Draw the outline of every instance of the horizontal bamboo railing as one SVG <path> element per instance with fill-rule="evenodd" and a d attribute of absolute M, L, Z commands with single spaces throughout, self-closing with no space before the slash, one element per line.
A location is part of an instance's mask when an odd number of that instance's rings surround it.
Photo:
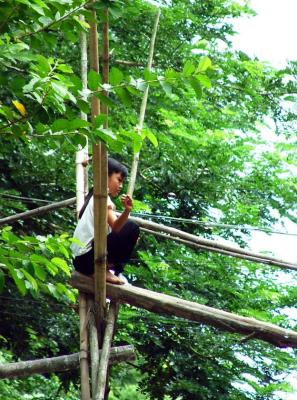
<path fill-rule="evenodd" d="M 193 247 L 205 250 L 239 258 L 249 260 L 254 262 L 267 264 L 280 267 L 284 269 L 289 269 L 297 271 L 297 264 L 293 263 L 267 255 L 264 255 L 260 253 L 256 253 L 230 244 L 225 244 L 214 240 L 208 239 L 182 231 L 181 230 L 164 225 L 134 217 L 130 217 L 130 219 L 138 224 L 142 230 L 153 235 L 159 236 L 165 239 L 180 242 Z"/>
<path fill-rule="evenodd" d="M 28 376 L 35 374 L 40 374 L 66 371 L 79 368 L 79 353 L 75 353 L 73 354 L 49 358 L 11 363 L 6 363 L 0 364 L 0 379 L 12 378 L 16 378 Z M 134 346 L 127 345 L 125 346 L 114 347 L 110 349 L 110 356 L 109 361 L 110 365 L 122 362 L 133 361 L 136 359 L 134 350 Z M 99 351 L 99 357 L 101 352 Z"/>
<path fill-rule="evenodd" d="M 245 317 L 182 299 L 129 285 L 114 285 L 107 283 L 106 287 L 107 291 L 107 297 L 113 300 L 145 309 L 155 313 L 175 316 L 210 325 L 224 331 L 248 335 L 248 338 L 260 339 L 279 347 L 297 347 L 297 332 L 279 327 L 279 326 L 252 318 Z M 93 279 L 79 273 L 74 272 L 71 279 L 72 286 L 85 293 L 94 294 L 94 284 Z"/>
<path fill-rule="evenodd" d="M 230 245 L 223 244 L 216 241 L 193 235 L 171 227 L 134 217 L 130 217 L 130 219 L 138 223 L 142 230 L 148 233 L 185 244 L 198 249 L 219 253 L 224 255 L 231 256 L 251 261 L 280 267 L 284 269 L 289 269 L 297 271 L 297 264 L 293 263 L 274 257 L 253 252 Z M 75 204 L 76 197 L 70 199 L 48 205 L 0 219 L 0 226 L 13 223 L 22 220 L 45 214 L 45 213 Z"/>

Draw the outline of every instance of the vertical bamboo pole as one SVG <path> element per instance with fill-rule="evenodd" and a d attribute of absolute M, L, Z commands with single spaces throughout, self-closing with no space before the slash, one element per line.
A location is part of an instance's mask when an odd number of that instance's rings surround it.
<path fill-rule="evenodd" d="M 99 344 L 105 314 L 106 298 L 106 255 L 107 217 L 107 159 L 105 146 L 101 143 L 93 145 L 93 162 L 94 184 L 94 252 L 95 278 L 94 283 L 96 314 L 97 325 L 99 336 Z M 92 21 L 90 25 L 90 63 L 91 69 L 99 73 L 99 63 L 98 40 L 96 17 L 96 11 L 92 9 Z M 97 97 L 93 95 L 92 102 L 92 115 L 93 121 L 100 113 L 100 103 Z"/>
<path fill-rule="evenodd" d="M 135 189 L 136 178 L 139 161 L 140 156 L 140 152 L 134 154 L 131 170 L 129 183 L 128 188 L 128 194 L 133 197 L 134 187 Z M 147 68 L 150 72 L 152 65 L 153 57 L 155 42 L 160 15 L 160 9 L 158 9 L 156 15 L 152 34 L 151 38 L 149 55 L 148 60 Z M 144 92 L 140 110 L 139 118 L 138 122 L 137 129 L 139 133 L 142 131 L 143 127 L 147 103 L 149 88 L 148 83 Z"/>
<path fill-rule="evenodd" d="M 107 7 L 104 12 L 105 20 L 103 26 L 103 82 L 105 83 L 109 83 L 109 11 Z M 102 113 L 108 116 L 108 107 L 106 104 L 102 103 Z M 108 94 L 105 90 L 104 93 L 107 97 L 109 95 Z M 106 120 L 105 127 L 108 127 L 108 123 Z"/>
<path fill-rule="evenodd" d="M 87 193 L 88 189 L 88 177 L 87 173 L 88 151 L 88 139 L 86 136 L 86 143 L 85 147 L 78 150 L 76 154 L 76 197 L 77 199 L 76 206 L 77 216 L 80 210 L 84 203 L 85 197 Z M 81 63 L 81 73 L 82 85 L 83 89 L 87 89 L 87 76 L 88 68 L 87 45 L 87 38 L 85 32 L 81 32 L 80 37 Z M 81 111 L 81 118 L 87 121 L 87 114 Z M 80 16 L 80 20 L 84 20 L 84 16 Z"/>
<path fill-rule="evenodd" d="M 87 322 L 87 301 L 86 294 L 80 292 L 79 305 L 80 327 L 80 361 L 81 383 L 81 400 L 91 400 L 90 393 L 89 373 L 88 352 L 88 345 Z"/>
<path fill-rule="evenodd" d="M 104 400 L 105 394 L 106 383 L 108 374 L 108 366 L 110 353 L 111 343 L 113 338 L 113 334 L 118 310 L 117 303 L 113 301 L 110 304 L 107 319 L 104 338 L 103 342 L 102 351 L 99 364 L 98 381 L 98 391 L 96 394 L 95 400 Z"/>
<path fill-rule="evenodd" d="M 90 297 L 88 300 L 88 309 L 90 310 L 89 329 L 90 352 L 91 360 L 91 378 L 92 394 L 92 398 L 95 398 L 95 394 L 97 389 L 97 380 L 99 364 L 99 349 L 98 336 L 95 318 L 94 307 L 94 302 Z"/>
<path fill-rule="evenodd" d="M 86 294 L 80 292 L 79 299 L 80 334 L 80 364 L 81 386 L 81 400 L 91 400 L 90 389 L 89 373 L 88 350 L 88 345 L 87 312 L 87 298 Z M 85 148 L 78 150 L 76 154 L 76 204 L 77 216 L 80 210 L 83 205 L 88 186 L 87 168 L 88 150 L 88 143 L 86 142 Z M 80 37 L 81 63 L 81 77 L 84 90 L 87 88 L 87 72 L 88 68 L 87 47 L 87 40 L 85 32 L 81 32 Z M 81 111 L 81 118 L 87 121 L 87 115 Z M 84 20 L 84 16 L 80 16 L 80 19 Z"/>

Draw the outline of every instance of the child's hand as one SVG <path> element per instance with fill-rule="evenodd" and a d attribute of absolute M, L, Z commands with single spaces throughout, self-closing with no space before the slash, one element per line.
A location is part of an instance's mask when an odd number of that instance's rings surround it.
<path fill-rule="evenodd" d="M 131 197 L 132 196 L 130 196 L 126 194 L 121 196 L 121 201 L 127 211 L 131 212 L 131 211 L 133 207 L 133 201 Z"/>

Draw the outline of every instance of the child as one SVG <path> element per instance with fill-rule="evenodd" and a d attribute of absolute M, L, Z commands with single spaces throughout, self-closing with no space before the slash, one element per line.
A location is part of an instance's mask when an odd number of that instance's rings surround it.
<path fill-rule="evenodd" d="M 115 206 L 108 195 L 107 204 L 107 221 L 108 225 L 107 248 L 107 264 L 106 281 L 115 284 L 125 284 L 125 278 L 120 276 L 123 270 L 123 264 L 129 261 L 131 254 L 139 236 L 139 229 L 138 225 L 128 219 L 133 206 L 133 199 L 128 195 L 123 195 L 121 201 L 125 208 L 122 214 L 118 218 L 115 212 Z M 86 275 L 94 275 L 94 226 L 93 203 L 93 190 L 91 190 L 86 199 L 85 203 L 80 212 L 77 226 L 74 233 L 74 238 L 77 238 L 84 246 L 73 243 L 71 247 L 74 259 L 73 263 L 76 270 Z M 108 193 L 113 197 L 118 196 L 122 188 L 124 181 L 128 174 L 127 168 L 114 159 L 109 158 L 108 163 Z"/>

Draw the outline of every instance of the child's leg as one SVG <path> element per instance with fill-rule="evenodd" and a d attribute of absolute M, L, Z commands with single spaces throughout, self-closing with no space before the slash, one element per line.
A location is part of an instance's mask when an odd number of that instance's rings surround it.
<path fill-rule="evenodd" d="M 108 262 L 114 264 L 116 272 L 122 272 L 122 268 L 118 264 L 123 264 L 128 262 L 130 258 L 137 241 L 139 237 L 140 230 L 138 225 L 131 221 L 127 221 L 123 228 L 118 232 L 112 232 L 107 236 L 107 242 Z"/>
<path fill-rule="evenodd" d="M 75 258 L 73 261 L 74 266 L 77 271 L 85 275 L 89 276 L 93 276 L 94 274 L 94 244 L 92 244 L 92 246 L 91 250 L 84 254 Z M 106 281 L 110 283 L 117 284 L 122 284 L 126 283 L 124 282 L 110 271 L 108 265 L 106 273 Z"/>

